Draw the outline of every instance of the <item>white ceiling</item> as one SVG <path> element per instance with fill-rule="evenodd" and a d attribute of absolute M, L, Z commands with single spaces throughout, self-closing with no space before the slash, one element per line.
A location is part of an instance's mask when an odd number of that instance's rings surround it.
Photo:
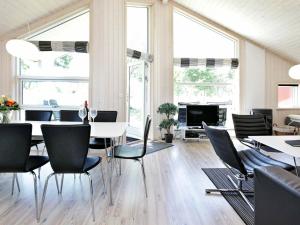
<path fill-rule="evenodd" d="M 30 23 L 55 12 L 56 11 L 61 9 L 79 0 L 0 0 L 0 36 L 5 34 L 20 27 L 25 26 Z"/>
<path fill-rule="evenodd" d="M 173 0 L 176 2 L 190 9 L 231 30 L 269 49 L 297 62 L 300 62 L 300 0 Z"/>
<path fill-rule="evenodd" d="M 300 62 L 300 0 L 173 0 L 224 26 L 235 32 L 268 48 L 280 54 L 297 62 Z M 34 21 L 35 21 L 80 0 L 0 0 L 0 36 Z"/>

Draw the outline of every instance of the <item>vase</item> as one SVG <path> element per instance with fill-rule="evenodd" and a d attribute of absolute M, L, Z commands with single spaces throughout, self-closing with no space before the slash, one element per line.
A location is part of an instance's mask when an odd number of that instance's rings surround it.
<path fill-rule="evenodd" d="M 6 111 L 0 111 L 0 123 L 10 123 L 12 116 L 12 114 L 10 110 Z"/>

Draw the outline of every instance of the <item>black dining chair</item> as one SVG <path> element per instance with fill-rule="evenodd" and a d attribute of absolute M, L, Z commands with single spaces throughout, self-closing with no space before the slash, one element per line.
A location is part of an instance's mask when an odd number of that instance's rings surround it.
<path fill-rule="evenodd" d="M 144 162 L 143 157 L 145 156 L 147 149 L 148 136 L 151 124 L 151 118 L 148 114 L 146 121 L 144 131 L 144 136 L 143 145 L 142 147 L 138 146 L 124 145 L 119 145 L 114 148 L 114 158 L 128 160 L 134 160 L 140 163 L 142 171 L 144 186 L 146 198 L 148 196 L 147 192 L 146 177 L 144 166 Z"/>
<path fill-rule="evenodd" d="M 37 178 L 34 170 L 38 169 L 44 165 L 49 161 L 48 157 L 44 156 L 37 156 L 39 155 L 30 156 L 31 143 L 32 125 L 26 123 L 22 123 L 16 124 L 13 123 L 9 124 L 0 124 L 0 173 L 14 173 L 13 178 L 12 193 L 13 195 L 14 183 L 16 179 L 18 189 L 20 192 L 19 181 L 18 183 L 17 173 L 24 173 L 29 172 L 32 174 L 34 182 L 35 203 L 36 213 L 36 219 L 39 220 L 38 203 L 37 182 Z"/>
<path fill-rule="evenodd" d="M 111 147 L 111 141 L 113 141 L 109 138 L 90 138 L 90 141 L 89 148 L 94 149 L 105 149 L 106 153 L 106 155 L 108 154 L 107 149 L 107 148 Z M 94 120 L 94 122 L 116 122 L 118 112 L 116 111 L 97 111 L 97 115 Z"/>
<path fill-rule="evenodd" d="M 78 110 L 60 110 L 60 121 L 69 122 L 82 122 L 82 120 L 79 116 L 78 114 Z"/>
<path fill-rule="evenodd" d="M 52 111 L 46 110 L 25 110 L 25 120 L 28 121 L 51 121 L 52 113 Z M 38 145 L 44 142 L 42 141 L 44 140 L 35 140 L 35 139 L 31 141 L 31 146 L 35 146 L 38 152 L 38 149 L 39 151 Z"/>
<path fill-rule="evenodd" d="M 63 180 L 64 174 L 84 174 L 88 176 L 90 185 L 90 199 L 91 203 L 93 220 L 95 220 L 94 204 L 93 193 L 93 188 L 92 179 L 89 173 L 90 170 L 97 166 L 101 162 L 102 158 L 100 157 L 88 157 L 89 140 L 91 127 L 87 124 L 71 125 L 47 125 L 43 124 L 41 127 L 47 150 L 51 166 L 54 172 L 49 175 L 46 180 L 41 204 L 40 214 L 39 218 L 40 218 L 46 194 L 49 179 L 54 175 L 61 174 L 62 176 L 60 190 L 60 194 L 62 194 Z M 104 185 L 105 190 L 105 185 L 102 167 L 101 163 L 101 168 L 102 178 Z"/>
<path fill-rule="evenodd" d="M 266 123 L 264 116 L 260 114 L 256 115 L 244 115 L 232 114 L 232 116 L 236 137 L 240 142 L 248 147 L 257 149 L 257 143 L 251 139 L 249 139 L 249 136 L 263 136 L 270 135 Z"/>
<path fill-rule="evenodd" d="M 254 210 L 253 206 L 246 197 L 245 194 L 250 194 L 254 191 L 244 190 L 243 187 L 243 181 L 253 177 L 255 168 L 270 166 L 275 166 L 280 167 L 286 170 L 291 171 L 295 169 L 294 167 L 290 165 L 285 163 L 271 158 L 251 148 L 246 150 L 237 151 L 227 131 L 215 128 L 208 127 L 203 121 L 203 126 L 205 130 L 206 134 L 210 141 L 213 147 L 215 152 L 220 159 L 229 170 L 233 176 L 228 175 L 227 177 L 232 184 L 234 188 L 230 189 L 206 189 L 206 193 L 216 192 L 225 193 L 230 193 L 234 192 L 240 194 L 241 196 L 253 211 Z M 233 178 L 237 180 L 237 184 L 233 179 Z"/>
<path fill-rule="evenodd" d="M 266 115 L 256 112 L 258 111 L 253 111 L 253 115 L 244 115 L 232 114 L 233 121 L 235 132 L 237 138 L 240 142 L 248 147 L 253 148 L 257 150 L 261 150 L 261 149 L 268 152 L 279 152 L 279 151 L 275 149 L 265 145 L 258 143 L 255 141 L 249 138 L 249 136 L 263 136 L 272 135 L 272 126 L 268 123 L 266 119 Z"/>

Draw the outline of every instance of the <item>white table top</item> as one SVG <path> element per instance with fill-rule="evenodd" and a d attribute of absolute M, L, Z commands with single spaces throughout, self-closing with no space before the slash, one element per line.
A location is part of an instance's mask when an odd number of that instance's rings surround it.
<path fill-rule="evenodd" d="M 248 137 L 262 144 L 266 145 L 275 149 L 282 152 L 295 157 L 300 157 L 300 147 L 294 147 L 284 142 L 287 140 L 300 140 L 300 135 L 292 135 L 290 136 L 250 136 Z"/>
<path fill-rule="evenodd" d="M 90 123 L 91 127 L 91 137 L 106 138 L 114 138 L 123 136 L 126 131 L 127 127 L 127 122 L 92 122 Z M 40 128 L 41 124 L 47 124 L 62 125 L 83 124 L 80 122 L 69 122 L 51 121 L 47 122 L 43 121 L 12 121 L 15 123 L 31 123 L 32 125 L 32 136 L 35 137 L 42 137 L 42 133 Z"/>

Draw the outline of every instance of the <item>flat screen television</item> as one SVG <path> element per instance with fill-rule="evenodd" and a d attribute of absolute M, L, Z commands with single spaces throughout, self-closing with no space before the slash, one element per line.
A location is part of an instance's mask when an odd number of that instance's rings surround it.
<path fill-rule="evenodd" d="M 217 126 L 219 121 L 219 106 L 217 105 L 187 105 L 186 118 L 187 122 L 187 126 L 200 127 L 202 127 L 202 123 L 203 121 L 208 125 Z"/>

